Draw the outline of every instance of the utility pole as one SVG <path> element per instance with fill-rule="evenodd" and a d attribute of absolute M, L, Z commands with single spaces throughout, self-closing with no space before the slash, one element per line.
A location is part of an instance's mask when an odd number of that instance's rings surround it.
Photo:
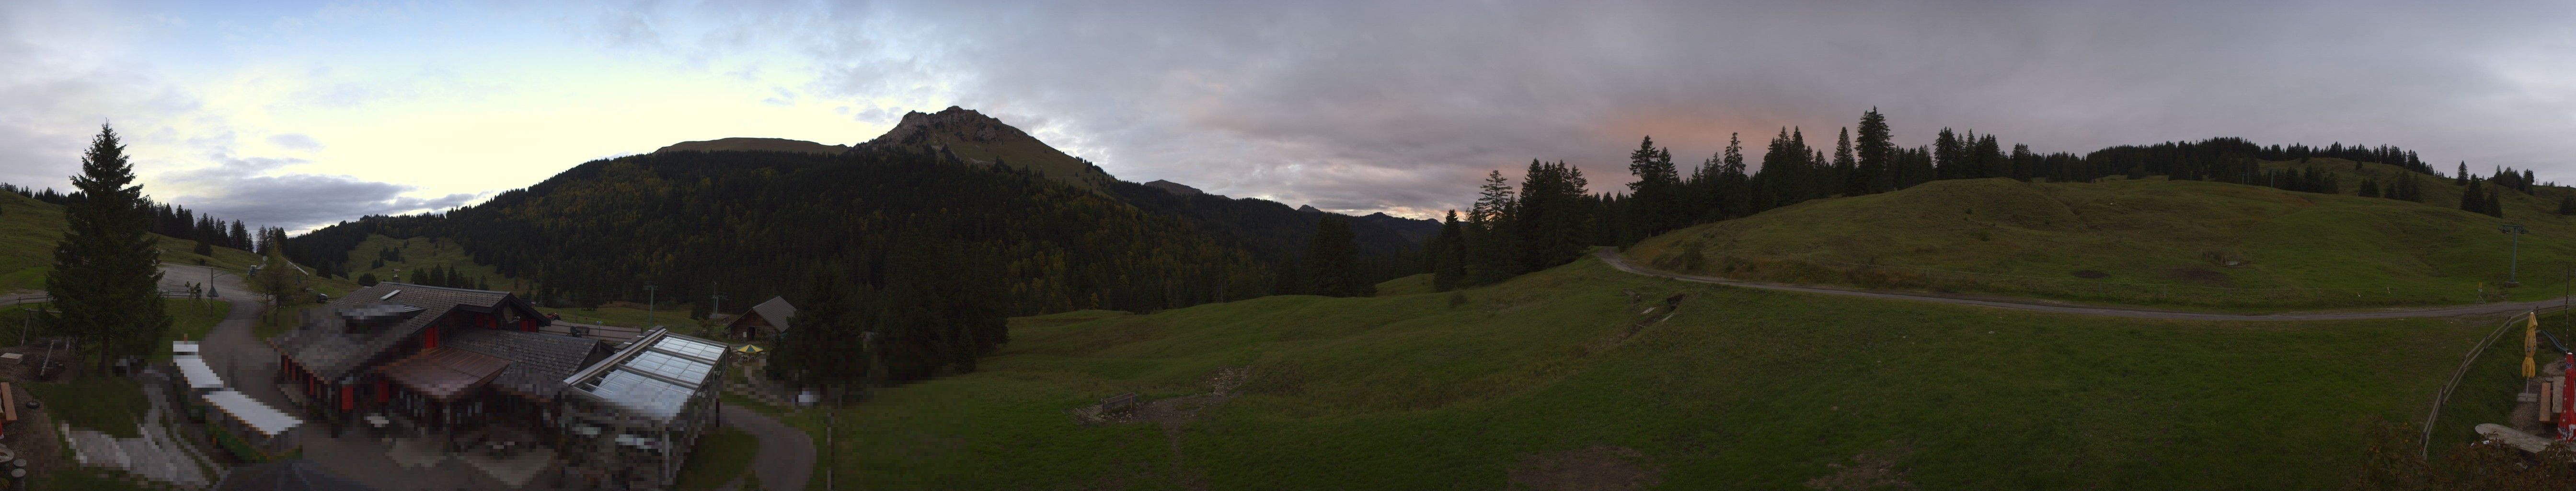
<path fill-rule="evenodd" d="M 712 305 L 708 317 L 712 318 L 717 314 L 721 314 L 721 300 L 725 298 L 720 289 L 720 283 L 716 282 L 711 282 L 712 299 L 711 303 Z"/>
<path fill-rule="evenodd" d="M 648 293 L 647 314 L 647 326 L 642 326 L 647 329 L 650 329 L 653 322 L 654 294 L 658 287 L 652 282 L 648 281 L 645 287 Z"/>
<path fill-rule="evenodd" d="M 2499 231 L 2513 236 L 2512 252 L 2509 261 L 2509 279 L 2503 286 L 2510 287 L 2519 286 L 2518 279 L 2518 240 L 2519 236 L 2527 233 L 2527 229 L 2523 225 L 2507 223 L 2499 227 Z"/>

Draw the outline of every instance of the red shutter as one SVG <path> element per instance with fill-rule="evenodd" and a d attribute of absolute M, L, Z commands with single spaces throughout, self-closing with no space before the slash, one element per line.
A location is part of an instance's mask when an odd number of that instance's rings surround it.
<path fill-rule="evenodd" d="M 424 338 L 424 349 L 438 348 L 438 327 L 432 326 L 427 329 Z"/>
<path fill-rule="evenodd" d="M 354 409 L 354 395 L 353 386 L 347 385 L 342 385 L 338 387 L 340 398 L 340 403 L 341 409 L 345 411 Z"/>
<path fill-rule="evenodd" d="M 389 399 L 390 393 L 389 385 L 386 379 L 379 377 L 376 381 L 377 402 L 381 403 L 385 402 Z"/>

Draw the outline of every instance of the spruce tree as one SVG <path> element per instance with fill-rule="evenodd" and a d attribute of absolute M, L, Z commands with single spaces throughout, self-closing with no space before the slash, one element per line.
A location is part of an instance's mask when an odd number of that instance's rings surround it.
<path fill-rule="evenodd" d="M 1463 229 L 1459 221 L 1455 210 L 1451 210 L 1446 215 L 1440 232 L 1425 251 L 1432 257 L 1433 286 L 1435 291 L 1449 291 L 1457 288 L 1466 277 L 1465 258 L 1466 249 Z"/>
<path fill-rule="evenodd" d="M 2558 215 L 2576 215 L 2576 195 L 2563 196 L 2558 207 Z"/>
<path fill-rule="evenodd" d="M 1337 215 L 1326 215 L 1319 219 L 1309 247 L 1304 270 L 1308 279 L 1306 284 L 1310 294 L 1338 297 L 1357 297 L 1374 295 L 1374 285 L 1366 283 L 1360 272 L 1354 235 L 1347 220 Z"/>
<path fill-rule="evenodd" d="M 69 202 L 65 210 L 66 231 L 54 250 L 54 263 L 45 280 L 56 311 L 47 322 L 59 331 L 94 347 L 102 371 L 117 357 L 146 354 L 173 323 L 156 289 L 159 280 L 157 240 L 147 233 L 151 212 L 115 132 L 104 123 L 82 160 L 82 174 L 71 179 L 81 198 Z"/>
<path fill-rule="evenodd" d="M 2502 218 L 2502 210 L 2500 200 L 2501 192 L 2489 192 L 2484 196 L 2483 213 L 2498 218 Z"/>
<path fill-rule="evenodd" d="M 2485 214 L 2485 200 L 2481 187 L 2477 181 L 2468 181 L 2464 188 L 2459 209 L 2476 213 Z"/>
<path fill-rule="evenodd" d="M 1855 143 L 1856 171 L 1869 176 L 1869 185 L 1865 193 L 1878 193 L 1892 191 L 1897 187 L 1895 158 L 1898 150 L 1891 142 L 1892 138 L 1889 127 L 1881 113 L 1874 107 L 1863 115 L 1858 125 L 1858 135 Z"/>
<path fill-rule="evenodd" d="M 2463 186 L 2470 184 L 2469 172 L 2465 165 L 2465 161 L 2462 161 L 2457 168 L 2457 172 L 2454 177 L 2454 185 Z"/>
<path fill-rule="evenodd" d="M 1836 149 L 1832 157 L 1833 167 L 1839 179 L 1839 194 L 1854 196 L 1867 194 L 1869 177 L 1859 171 L 1849 128 L 1842 128 L 1838 134 Z"/>

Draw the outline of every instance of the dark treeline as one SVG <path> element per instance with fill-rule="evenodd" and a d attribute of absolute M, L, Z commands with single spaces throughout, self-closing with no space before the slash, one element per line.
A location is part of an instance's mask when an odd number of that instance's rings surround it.
<path fill-rule="evenodd" d="M 1314 211 L 1302 211 L 1277 202 L 1252 198 L 1233 198 L 1204 194 L 1179 194 L 1136 183 L 1115 181 L 1107 186 L 1119 199 L 1151 214 L 1177 217 L 1228 246 L 1248 251 L 1272 271 L 1278 271 L 1268 293 L 1329 295 L 1373 289 L 1375 283 L 1422 272 L 1417 242 L 1404 236 L 1404 232 L 1365 220 Z M 1346 227 L 1354 259 L 1343 264 L 1309 266 L 1318 230 L 1325 227 Z M 1354 282 L 1365 288 L 1344 288 L 1334 282 Z M 1317 276 L 1333 276 L 1329 282 L 1318 282 Z"/>
<path fill-rule="evenodd" d="M 1828 152 L 1809 142 L 1801 128 L 1782 128 L 1764 145 L 1758 170 L 1751 170 L 1740 135 L 1685 174 L 1669 151 L 1647 136 L 1628 156 L 1628 170 L 1636 178 L 1623 193 L 1585 194 L 1580 170 L 1561 163 L 1532 163 L 1517 191 L 1500 172 L 1490 173 L 1463 221 L 1454 217 L 1425 247 L 1424 268 L 1434 271 L 1434 288 L 1445 289 L 1489 283 L 1571 261 L 1588 245 L 1627 245 L 1649 237 L 1696 224 L 1741 217 L 1818 198 L 1874 194 L 1909 188 L 1932 180 L 2004 178 L 2026 181 L 2087 182 L 2109 177 L 2145 178 L 2151 176 L 2266 186 L 2301 192 L 2341 193 L 2341 184 L 2332 172 L 2317 168 L 2264 171 L 2260 162 L 2334 158 L 2394 165 L 2407 171 L 2386 182 L 2363 181 L 2360 195 L 2423 202 L 2420 176 L 2441 177 L 2413 151 L 2393 146 L 2262 146 L 2239 137 L 2110 147 L 2083 154 L 2034 152 L 2025 144 L 2005 145 L 1997 135 L 1944 128 L 1935 133 L 1932 144 L 1910 148 L 1895 146 L 1885 117 L 1874 108 L 1862 115 L 1856 127 L 1838 130 Z M 2455 175 L 2456 185 L 2468 186 L 2462 209 L 2501 217 L 2493 192 L 2482 192 L 2479 183 L 2529 194 L 2536 181 L 2531 172 L 2498 167 L 2492 177 L 2472 178 L 2464 162 Z M 2576 197 L 2562 203 L 2562 213 L 2576 214 Z"/>
<path fill-rule="evenodd" d="M 151 214 L 147 231 L 172 238 L 200 242 L 194 252 L 200 255 L 209 255 L 212 247 L 225 247 L 252 251 L 257 246 L 254 232 L 240 220 L 224 221 L 209 215 L 202 215 L 183 206 L 154 202 L 147 200 L 144 204 Z M 0 183 L 0 191 L 12 192 L 55 205 L 68 205 L 79 199 L 80 193 L 62 193 L 50 188 L 36 190 L 26 187 Z"/>

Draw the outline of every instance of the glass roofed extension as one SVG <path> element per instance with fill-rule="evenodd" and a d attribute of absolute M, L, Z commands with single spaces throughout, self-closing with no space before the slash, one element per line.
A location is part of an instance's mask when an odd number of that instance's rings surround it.
<path fill-rule="evenodd" d="M 567 381 L 576 391 L 606 405 L 616 407 L 636 416 L 658 421 L 671 421 L 687 409 L 689 399 L 712 380 L 724 351 L 722 345 L 656 331 L 599 364 L 585 369 Z"/>
<path fill-rule="evenodd" d="M 675 334 L 657 327 L 623 346 L 615 353 L 563 378 L 565 397 L 560 398 L 564 428 L 573 436 L 561 450 L 572 460 L 628 480 L 621 484 L 637 488 L 669 488 L 703 431 L 718 424 L 715 386 L 727 364 L 728 348 L 722 344 Z"/>

